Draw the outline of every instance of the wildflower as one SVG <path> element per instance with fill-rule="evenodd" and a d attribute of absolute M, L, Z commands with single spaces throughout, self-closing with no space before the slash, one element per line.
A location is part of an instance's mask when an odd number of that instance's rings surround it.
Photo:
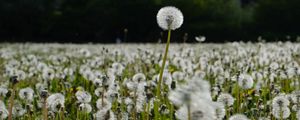
<path fill-rule="evenodd" d="M 47 85 L 43 83 L 39 82 L 41 83 L 37 83 L 35 86 L 35 87 L 38 92 L 42 92 L 41 91 L 46 89 L 47 87 Z"/>
<path fill-rule="evenodd" d="M 118 62 L 114 63 L 113 62 L 112 67 L 113 72 L 115 75 L 122 76 L 120 75 L 124 72 L 122 71 L 126 68 L 120 63 L 116 63 Z"/>
<path fill-rule="evenodd" d="M 164 85 L 170 86 L 172 82 L 172 77 L 170 73 L 166 70 L 164 70 L 164 72 L 162 73 L 164 73 L 162 77 L 162 83 L 160 84 L 166 84 Z M 153 75 L 153 79 L 155 82 L 159 82 L 159 75 L 155 75 L 154 77 Z"/>
<path fill-rule="evenodd" d="M 32 88 L 26 87 L 28 88 L 21 89 L 19 92 L 19 97 L 24 100 L 31 102 L 33 101 L 33 96 L 34 98 L 33 94 L 34 96 L 34 92 Z"/>
<path fill-rule="evenodd" d="M 17 78 L 20 80 L 24 80 L 26 77 L 26 73 L 25 72 L 21 70 L 17 70 L 16 73 Z"/>
<path fill-rule="evenodd" d="M 110 102 L 106 99 L 105 98 L 103 99 L 98 99 L 96 103 L 96 108 L 97 106 L 98 110 L 109 110 L 112 106 Z"/>
<path fill-rule="evenodd" d="M 6 88 L 2 87 L 0 87 L 0 97 L 5 97 L 8 92 L 8 90 Z"/>
<path fill-rule="evenodd" d="M 292 111 L 297 112 L 299 109 L 300 111 L 300 106 L 296 105 L 293 105 L 292 107 Z"/>
<path fill-rule="evenodd" d="M 5 108 L 5 106 L 4 102 L 0 100 L 0 108 L 4 108 L 3 107 Z"/>
<path fill-rule="evenodd" d="M 218 96 L 217 101 L 222 103 L 227 106 L 232 106 L 234 102 L 234 98 L 232 97 L 233 96 L 227 93 L 222 93 Z"/>
<path fill-rule="evenodd" d="M 191 93 L 184 88 L 182 87 L 180 87 L 176 89 L 175 90 L 170 92 L 169 95 L 169 99 L 174 105 L 179 106 L 180 106 L 185 103 L 188 104 L 190 104 L 191 100 L 191 94 L 193 93 Z"/>
<path fill-rule="evenodd" d="M 47 98 L 47 108 L 51 108 L 49 109 L 54 112 L 58 112 L 60 109 L 64 107 L 65 99 L 64 95 L 63 95 L 60 93 L 56 93 L 51 95 Z"/>
<path fill-rule="evenodd" d="M 76 95 L 77 100 L 81 103 L 89 103 L 90 102 L 92 98 L 91 94 L 85 91 L 77 91 L 75 95 Z"/>
<path fill-rule="evenodd" d="M 9 113 L 8 112 L 8 111 L 5 107 L 4 103 L 1 101 L 0 102 L 0 119 L 4 120 L 5 119 L 7 118 Z"/>
<path fill-rule="evenodd" d="M 75 73 L 73 69 L 71 68 L 65 68 L 63 72 L 64 72 L 65 75 L 71 76 Z"/>
<path fill-rule="evenodd" d="M 292 92 L 293 100 L 292 98 L 293 102 L 294 103 L 300 103 L 300 90 L 296 90 Z"/>
<path fill-rule="evenodd" d="M 42 72 L 43 71 L 48 68 L 47 64 L 43 63 L 44 62 L 39 62 L 37 65 L 37 70 Z"/>
<path fill-rule="evenodd" d="M 53 69 L 47 68 L 43 70 L 42 77 L 44 80 L 52 80 L 55 76 L 55 71 Z"/>
<path fill-rule="evenodd" d="M 164 7 L 159 10 L 157 14 L 157 22 L 160 27 L 164 30 L 168 30 L 169 29 L 174 30 L 178 28 L 182 25 L 183 21 L 183 16 L 180 10 L 175 7 L 169 6 L 165 7 Z"/>
<path fill-rule="evenodd" d="M 138 83 L 146 80 L 146 76 L 145 75 L 141 73 L 138 73 L 134 75 L 132 80 L 135 82 L 139 82 Z"/>
<path fill-rule="evenodd" d="M 103 94 L 104 90 L 104 88 L 100 87 L 101 88 L 97 88 L 94 92 L 94 94 L 98 97 L 99 97 Z"/>
<path fill-rule="evenodd" d="M 190 92 L 192 92 L 200 97 L 204 99 L 210 100 L 212 99 L 211 96 L 211 90 L 210 85 L 208 81 L 204 80 L 203 79 L 196 76 L 193 77 L 193 78 L 189 80 L 188 85 L 188 89 L 186 89 Z"/>
<path fill-rule="evenodd" d="M 17 101 L 15 101 L 15 103 L 13 107 L 12 112 L 14 117 L 21 117 L 22 116 L 27 112 L 26 109 L 23 108 L 21 104 Z"/>
<path fill-rule="evenodd" d="M 102 80 L 98 78 L 94 79 L 96 80 L 93 80 L 94 85 L 97 87 L 101 87 L 102 85 Z"/>
<path fill-rule="evenodd" d="M 90 113 L 92 110 L 92 108 L 90 104 L 85 103 L 81 103 L 79 106 L 79 108 L 80 110 L 85 112 L 86 113 Z"/>
<path fill-rule="evenodd" d="M 215 108 L 217 120 L 223 120 L 223 119 L 225 116 L 226 112 L 224 104 L 220 102 L 217 102 L 213 103 Z"/>
<path fill-rule="evenodd" d="M 46 90 L 42 90 L 40 94 L 41 98 L 46 99 L 48 96 L 48 91 Z"/>
<path fill-rule="evenodd" d="M 241 74 L 239 77 L 238 81 L 238 85 L 244 89 L 248 89 L 252 88 L 254 82 L 251 76 L 246 74 Z"/>
<path fill-rule="evenodd" d="M 273 97 L 272 104 L 273 109 L 274 108 L 278 108 L 279 109 L 280 108 L 287 107 L 290 103 L 288 99 L 284 96 L 282 95 L 278 95 L 280 96 L 276 96 L 274 99 Z"/>
<path fill-rule="evenodd" d="M 146 96 L 142 93 L 138 93 L 136 100 L 136 109 L 138 113 L 139 111 L 139 113 L 143 111 L 144 109 L 145 102 L 146 100 Z"/>
<path fill-rule="evenodd" d="M 177 81 L 178 80 L 184 80 L 185 76 L 186 75 L 182 72 L 176 71 L 172 74 L 172 78 Z"/>
<path fill-rule="evenodd" d="M 79 50 L 80 55 L 84 57 L 90 57 L 91 54 L 89 50 L 84 48 L 83 48 Z"/>
<path fill-rule="evenodd" d="M 273 108 L 272 110 L 272 114 L 275 118 L 280 119 L 285 119 L 289 117 L 291 113 L 289 108 L 288 107 L 284 107 L 282 108 Z"/>
<path fill-rule="evenodd" d="M 206 38 L 205 36 L 197 36 L 196 35 L 195 40 L 199 42 L 204 42 Z"/>
<path fill-rule="evenodd" d="M 10 82 L 14 85 L 18 83 L 19 81 L 18 77 L 17 76 L 14 76 L 10 77 Z"/>
<path fill-rule="evenodd" d="M 138 83 L 132 82 L 133 81 L 128 81 L 126 82 L 126 86 L 129 90 L 133 91 L 137 90 L 138 86 Z"/>
<path fill-rule="evenodd" d="M 90 70 L 85 70 L 87 71 L 83 71 L 82 75 L 86 80 L 90 80 L 90 81 L 94 80 L 95 76 L 94 78 L 94 73 Z"/>
<path fill-rule="evenodd" d="M 206 100 L 201 99 L 197 102 L 195 102 L 190 105 L 190 110 L 191 112 L 190 117 L 191 115 L 191 120 L 212 120 L 216 119 L 216 112 L 214 107 L 211 103 Z M 187 120 L 188 118 L 188 109 L 187 105 L 185 105 L 181 107 L 176 111 L 175 116 L 180 120 Z"/>

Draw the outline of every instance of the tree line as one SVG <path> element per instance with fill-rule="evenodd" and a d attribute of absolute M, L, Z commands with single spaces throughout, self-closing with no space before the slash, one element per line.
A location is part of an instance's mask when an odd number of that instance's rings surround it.
<path fill-rule="evenodd" d="M 262 36 L 271 40 L 285 40 L 287 35 L 291 36 L 291 40 L 299 35 L 300 19 L 300 0 L 232 0 L 0 0 L 0 37 L 1 41 L 7 41 L 22 42 L 26 41 L 39 42 L 95 42 L 110 43 L 118 41 L 125 42 L 156 42 L 161 38 L 165 38 L 165 33 L 157 26 L 156 19 L 157 12 L 161 7 L 170 5 L 175 6 L 183 12 L 184 16 L 184 23 L 181 29 L 174 31 L 172 42 L 182 42 L 184 38 L 189 42 L 195 42 L 194 37 L 200 35 L 206 36 L 208 41 L 213 42 L 219 42 L 239 40 L 256 40 L 257 36 Z"/>

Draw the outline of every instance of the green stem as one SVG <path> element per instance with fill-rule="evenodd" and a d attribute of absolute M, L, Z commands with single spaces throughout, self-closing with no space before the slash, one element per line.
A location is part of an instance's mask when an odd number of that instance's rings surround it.
<path fill-rule="evenodd" d="M 136 90 L 134 93 L 134 106 L 133 111 L 134 109 L 133 114 L 134 117 L 132 118 L 135 120 L 137 119 L 137 108 L 136 107 L 137 103 L 137 99 Z"/>
<path fill-rule="evenodd" d="M 170 42 L 171 33 L 171 29 L 169 29 L 168 32 L 168 36 L 166 46 L 164 55 L 163 60 L 162 66 L 160 71 L 158 85 L 157 89 L 156 93 L 157 91 L 156 95 L 158 98 L 159 99 L 160 99 L 160 95 L 161 91 L 160 93 L 161 88 L 161 84 L 164 70 L 167 57 L 168 53 L 169 46 Z"/>
<path fill-rule="evenodd" d="M 48 99 L 44 98 L 43 103 L 44 103 L 43 106 L 43 120 L 48 120 L 48 115 L 47 104 L 46 100 Z"/>
<path fill-rule="evenodd" d="M 189 104 L 187 108 L 188 110 L 188 120 L 191 120 L 191 111 L 190 106 Z"/>
<path fill-rule="evenodd" d="M 64 120 L 64 108 L 61 108 L 60 115 L 61 113 L 60 117 L 60 120 Z"/>
<path fill-rule="evenodd" d="M 150 109 L 150 102 L 148 102 L 147 106 L 146 119 L 144 120 L 150 120 L 150 116 L 149 116 L 151 112 Z"/>
<path fill-rule="evenodd" d="M 9 109 L 9 113 L 8 120 L 12 120 L 12 114 L 14 102 L 15 90 L 15 85 L 13 85 L 12 93 L 11 94 L 9 102 L 10 101 Z"/>
<path fill-rule="evenodd" d="M 165 52 L 163 57 L 163 61 L 162 66 L 160 70 L 159 78 L 157 87 L 156 94 L 157 100 L 155 100 L 154 108 L 155 114 L 155 120 L 158 120 L 160 115 L 159 116 L 159 111 L 160 101 L 158 100 L 161 100 L 161 86 L 163 74 L 164 70 L 167 57 L 168 53 L 169 46 L 170 42 L 171 33 L 171 29 L 169 29 L 168 32 L 168 36 L 166 45 Z"/>
<path fill-rule="evenodd" d="M 281 107 L 280 109 L 280 120 L 283 120 L 283 113 L 281 112 L 283 112 Z"/>

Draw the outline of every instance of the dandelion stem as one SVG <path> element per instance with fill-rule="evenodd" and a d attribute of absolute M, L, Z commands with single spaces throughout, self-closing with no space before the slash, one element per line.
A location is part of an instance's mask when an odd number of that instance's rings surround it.
<path fill-rule="evenodd" d="M 43 116 L 44 120 L 48 120 L 48 116 L 47 105 L 46 99 L 47 101 L 46 97 L 43 102 L 44 103 L 43 106 Z"/>
<path fill-rule="evenodd" d="M 9 102 L 10 101 L 9 109 L 9 113 L 8 120 L 12 120 L 12 112 L 14 103 L 15 89 L 15 83 L 13 86 L 12 92 L 10 98 Z"/>
<path fill-rule="evenodd" d="M 280 112 L 280 120 L 283 120 L 283 112 L 281 106 L 279 110 Z"/>
<path fill-rule="evenodd" d="M 64 120 L 64 107 L 62 107 L 60 113 L 60 120 Z"/>
<path fill-rule="evenodd" d="M 150 110 L 150 102 L 148 102 L 147 106 L 146 119 L 144 120 L 149 120 L 150 119 L 150 115 L 149 117 L 151 111 Z"/>
<path fill-rule="evenodd" d="M 189 103 L 187 108 L 188 110 L 188 120 L 191 120 L 191 111 Z"/>
<path fill-rule="evenodd" d="M 134 109 L 133 114 L 134 117 L 132 118 L 135 120 L 137 119 L 137 108 L 136 107 L 137 103 L 137 99 L 136 90 L 134 93 L 134 106 L 133 111 Z"/>
<path fill-rule="evenodd" d="M 171 29 L 169 29 L 168 32 L 168 36 L 166 45 L 165 52 L 163 57 L 163 61 L 159 76 L 159 78 L 156 96 L 160 99 L 160 95 L 161 91 L 160 93 L 161 88 L 161 84 L 164 70 L 167 57 L 168 53 L 169 46 L 170 42 L 171 33 Z"/>

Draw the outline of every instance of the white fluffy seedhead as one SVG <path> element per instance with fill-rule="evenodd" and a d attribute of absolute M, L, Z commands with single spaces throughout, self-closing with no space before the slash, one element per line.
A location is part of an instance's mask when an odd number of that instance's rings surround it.
<path fill-rule="evenodd" d="M 160 27 L 164 30 L 168 30 L 169 29 L 174 30 L 180 27 L 183 23 L 183 15 L 181 11 L 177 8 L 172 6 L 167 6 L 162 8 L 158 11 L 157 16 L 157 22 Z"/>

